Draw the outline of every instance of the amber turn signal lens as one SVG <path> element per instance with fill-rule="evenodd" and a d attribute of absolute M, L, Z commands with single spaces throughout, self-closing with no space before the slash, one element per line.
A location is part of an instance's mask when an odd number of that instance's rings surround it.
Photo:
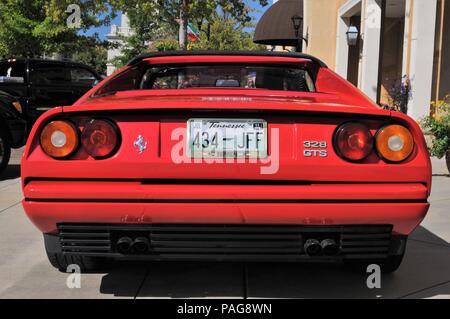
<path fill-rule="evenodd" d="M 14 107 L 18 112 L 22 114 L 23 113 L 22 104 L 21 106 L 20 102 L 14 102 L 12 103 Z"/>
<path fill-rule="evenodd" d="M 381 158 L 389 162 L 400 162 L 405 160 L 412 154 L 414 147 L 414 141 L 412 135 L 408 129 L 403 126 L 399 125 L 391 125 L 383 127 L 379 130 L 376 136 L 376 145 L 377 151 Z"/>
<path fill-rule="evenodd" d="M 72 123 L 65 121 L 53 121 L 46 125 L 42 131 L 40 138 L 40 142 L 41 146 L 45 153 L 52 157 L 57 158 L 62 158 L 66 157 L 70 155 L 78 148 L 79 142 L 78 132 L 76 128 Z"/>

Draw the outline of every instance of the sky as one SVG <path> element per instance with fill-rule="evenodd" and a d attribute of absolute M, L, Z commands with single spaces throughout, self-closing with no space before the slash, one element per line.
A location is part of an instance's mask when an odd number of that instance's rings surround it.
<path fill-rule="evenodd" d="M 269 1 L 269 5 L 265 6 L 266 7 L 261 7 L 258 0 L 254 1 L 250 0 L 245 0 L 245 1 L 250 7 L 254 9 L 251 15 L 254 19 L 255 24 L 256 23 L 264 12 L 269 8 L 272 1 Z M 97 28 L 93 28 L 84 33 L 87 35 L 91 35 L 95 33 L 98 33 L 101 39 L 105 39 L 107 34 L 110 32 L 111 26 L 104 26 Z M 120 14 L 110 23 L 113 24 L 120 25 Z"/>

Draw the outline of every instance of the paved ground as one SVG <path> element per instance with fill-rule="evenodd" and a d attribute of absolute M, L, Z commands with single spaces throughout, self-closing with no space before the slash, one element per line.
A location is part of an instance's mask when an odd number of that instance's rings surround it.
<path fill-rule="evenodd" d="M 105 273 L 82 275 L 81 289 L 67 289 L 66 284 L 67 275 L 54 270 L 48 263 L 44 254 L 42 236 L 27 219 L 20 204 L 21 195 L 18 164 L 21 152 L 15 152 L 12 164 L 0 181 L 0 298 L 103 298 L 122 297 L 126 298 L 211 297 L 249 298 L 258 297 L 317 298 L 450 298 L 450 180 L 442 161 L 434 161 L 435 173 L 430 213 L 420 228 L 411 236 L 405 260 L 397 273 L 382 277 L 382 289 L 369 290 L 366 286 L 366 276 L 349 272 L 339 265 L 302 265 L 214 263 L 160 263 L 142 264 L 128 263 L 116 265 Z"/>

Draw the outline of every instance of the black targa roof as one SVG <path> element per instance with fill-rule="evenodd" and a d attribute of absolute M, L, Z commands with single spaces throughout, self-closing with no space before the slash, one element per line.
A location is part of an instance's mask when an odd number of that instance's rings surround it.
<path fill-rule="evenodd" d="M 327 66 L 324 62 L 317 58 L 307 54 L 291 52 L 265 51 L 216 51 L 208 50 L 206 51 L 175 51 L 153 52 L 143 54 L 135 58 L 128 63 L 128 65 L 134 65 L 138 63 L 144 59 L 151 58 L 173 56 L 191 56 L 195 55 L 212 56 L 216 55 L 229 56 L 262 56 L 283 57 L 287 57 L 303 59 L 308 59 L 321 66 L 326 68 Z"/>

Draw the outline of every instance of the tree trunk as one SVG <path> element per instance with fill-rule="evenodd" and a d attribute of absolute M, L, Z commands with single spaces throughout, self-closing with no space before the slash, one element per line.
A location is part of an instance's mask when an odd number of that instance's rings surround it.
<path fill-rule="evenodd" d="M 182 0 L 181 3 L 180 12 L 180 16 L 179 37 L 179 43 L 181 50 L 186 50 L 187 48 L 187 36 L 188 16 L 188 0 Z"/>
<path fill-rule="evenodd" d="M 212 23 L 208 22 L 207 29 L 207 38 L 208 42 L 209 42 L 211 34 L 211 24 Z"/>
<path fill-rule="evenodd" d="M 446 156 L 446 162 L 449 173 L 450 173 L 450 148 L 448 151 L 447 149 Z"/>

